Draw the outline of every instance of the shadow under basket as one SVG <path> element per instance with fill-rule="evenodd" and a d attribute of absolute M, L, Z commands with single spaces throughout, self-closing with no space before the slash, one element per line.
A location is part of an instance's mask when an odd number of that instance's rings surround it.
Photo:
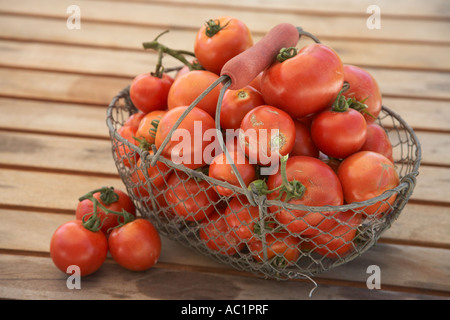
<path fill-rule="evenodd" d="M 178 242 L 233 268 L 267 278 L 280 280 L 310 278 L 357 258 L 370 248 L 398 217 L 413 192 L 421 159 L 421 147 L 415 133 L 401 117 L 384 106 L 377 120 L 387 133 L 392 144 L 395 166 L 400 178 L 400 184 L 395 188 L 367 201 L 339 206 L 312 207 L 290 204 L 251 193 L 253 206 L 248 201 L 249 191 L 214 179 L 203 173 L 172 162 L 160 156 L 156 166 L 149 165 L 153 156 L 151 152 L 142 150 L 122 137 L 118 132 L 128 118 L 137 111 L 130 100 L 128 88 L 124 88 L 111 102 L 107 111 L 107 124 L 111 139 L 113 159 L 122 180 L 141 215 L 153 223 L 161 235 Z M 323 222 L 333 226 L 325 231 L 319 225 L 311 226 L 306 233 L 300 235 L 280 230 L 276 219 L 277 213 L 282 210 L 289 212 L 300 211 L 304 213 L 294 219 L 308 224 L 308 215 L 323 215 Z M 236 207 L 248 213 L 255 212 L 251 219 L 242 219 L 240 231 L 259 230 L 250 238 L 236 237 L 237 227 L 229 225 L 230 221 L 224 218 L 225 211 L 239 217 Z M 174 214 L 181 207 L 185 209 L 194 202 L 200 212 L 191 212 L 191 217 L 203 213 L 206 217 L 198 221 Z M 218 195 L 215 191 L 218 186 L 229 188 L 233 194 L 228 197 Z M 167 204 L 168 193 L 180 197 L 179 204 Z M 196 192 L 191 194 L 186 188 L 193 179 Z M 178 184 L 168 184 L 170 175 L 176 175 Z M 201 197 L 208 200 L 207 207 L 195 202 Z M 341 212 L 346 212 L 345 219 L 337 218 Z M 372 214 L 365 213 L 369 207 Z M 150 166 L 154 170 L 149 174 Z"/>

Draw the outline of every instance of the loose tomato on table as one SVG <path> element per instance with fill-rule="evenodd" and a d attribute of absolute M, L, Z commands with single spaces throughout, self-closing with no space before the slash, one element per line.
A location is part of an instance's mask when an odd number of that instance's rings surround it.
<path fill-rule="evenodd" d="M 194 42 L 194 52 L 200 64 L 207 70 L 219 74 L 224 64 L 229 60 L 253 45 L 253 41 L 251 33 L 249 29 L 241 20 L 228 16 L 222 16 L 216 19 L 210 19 L 199 29 Z"/>
<path fill-rule="evenodd" d="M 161 253 L 161 240 L 157 230 L 150 221 L 144 219 L 138 218 L 117 228 L 112 231 L 108 239 L 108 244 L 111 255 L 116 262 L 123 267 L 129 270 L 136 271 L 144 271 L 154 266 L 157 262 Z"/>
<path fill-rule="evenodd" d="M 294 147 L 296 132 L 294 121 L 289 114 L 282 110 L 269 105 L 261 105 L 249 111 L 242 120 L 240 127 L 239 140 L 241 146 L 251 163 L 257 163 L 261 165 L 273 164 L 274 160 L 278 163 L 280 155 L 283 156 L 288 154 Z"/>
<path fill-rule="evenodd" d="M 111 211 L 122 212 L 123 210 L 136 217 L 136 209 L 134 204 L 128 194 L 118 189 L 111 187 L 104 187 L 92 191 L 81 197 L 80 198 L 76 210 L 76 219 L 83 221 L 86 221 L 94 215 L 101 221 L 101 231 L 108 236 L 112 229 L 117 226 L 124 220 L 120 215 L 108 212 Z"/>
<path fill-rule="evenodd" d="M 95 272 L 102 266 L 107 256 L 108 250 L 108 246 L 107 239 L 104 233 L 98 230 L 94 231 L 89 230 L 83 226 L 82 220 L 74 220 L 65 223 L 58 227 L 52 236 L 50 243 L 50 255 L 53 262 L 57 268 L 64 272 L 67 272 L 67 268 L 72 265 L 79 267 L 81 276 L 86 276 Z"/>
<path fill-rule="evenodd" d="M 366 105 L 367 107 L 364 112 L 364 116 L 368 124 L 369 123 L 373 123 L 380 113 L 382 106 L 382 96 L 378 84 L 373 76 L 368 71 L 353 65 L 344 64 L 343 68 L 344 74 L 344 81 L 348 83 L 351 88 L 342 94 L 347 98 L 351 98 Z"/>
<path fill-rule="evenodd" d="M 170 176 L 167 182 L 167 190 L 165 196 L 168 205 L 175 215 L 184 219 L 187 221 L 201 221 L 214 212 L 216 203 L 219 199 L 219 195 L 216 191 L 214 186 L 210 185 L 206 180 L 190 176 L 183 172 L 177 171 Z"/>
<path fill-rule="evenodd" d="M 144 113 L 148 113 L 157 110 L 163 110 L 167 108 L 167 102 L 169 90 L 174 80 L 172 77 L 164 73 L 159 76 L 150 73 L 146 73 L 137 76 L 132 82 L 130 86 L 130 99 L 136 107 L 138 109 Z"/>
<path fill-rule="evenodd" d="M 341 182 L 346 203 L 352 203 L 365 201 L 378 196 L 389 190 L 393 189 L 399 185 L 399 177 L 393 163 L 387 158 L 381 154 L 370 151 L 360 151 L 343 160 L 338 169 L 338 177 Z M 391 207 L 396 198 L 397 194 L 393 193 L 387 200 L 380 201 L 366 207 L 361 207 L 364 211 L 365 215 L 377 217 L 387 210 Z"/>
<path fill-rule="evenodd" d="M 291 57 L 281 62 L 277 61 L 264 71 L 261 81 L 261 92 L 266 103 L 283 110 L 290 114 L 295 119 L 304 117 L 311 114 L 318 112 L 328 107 L 332 104 L 342 87 L 344 80 L 343 65 L 341 59 L 333 49 L 322 44 L 312 44 L 304 47 L 297 53 L 296 48 L 290 48 Z"/>
<path fill-rule="evenodd" d="M 209 87 L 217 80 L 220 79 L 218 75 L 212 72 L 205 70 L 193 70 L 179 77 L 172 85 L 168 94 L 168 109 L 170 110 L 180 106 L 189 106 Z M 222 84 L 219 84 L 201 100 L 197 103 L 196 107 L 205 111 L 214 117 Z"/>
<path fill-rule="evenodd" d="M 258 106 L 265 104 L 263 99 L 261 93 L 251 86 L 247 86 L 243 88 L 236 90 L 227 90 L 224 95 L 221 106 L 220 117 L 220 124 L 223 129 L 239 129 L 242 120 L 247 113 L 251 110 Z"/>
<path fill-rule="evenodd" d="M 294 156 L 286 160 L 286 157 L 282 158 L 281 166 L 276 174 L 269 176 L 267 183 L 268 193 L 267 197 L 271 200 L 279 200 L 291 204 L 319 207 L 322 206 L 341 206 L 344 202 L 343 192 L 341 184 L 336 174 L 332 168 L 319 159 L 307 156 Z M 328 214 L 333 212 L 318 212 L 299 209 L 286 209 L 281 206 L 275 205 L 269 206 L 269 211 L 275 215 L 277 221 L 284 226 L 287 230 L 300 235 L 309 235 L 318 233 L 324 225 L 321 224 Z"/>

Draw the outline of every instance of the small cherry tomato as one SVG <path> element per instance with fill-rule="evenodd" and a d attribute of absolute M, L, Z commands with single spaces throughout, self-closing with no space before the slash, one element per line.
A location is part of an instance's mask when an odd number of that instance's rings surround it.
<path fill-rule="evenodd" d="M 199 29 L 194 44 L 194 52 L 199 62 L 205 69 L 217 74 L 220 74 L 222 68 L 225 63 L 232 58 L 252 46 L 253 42 L 251 33 L 248 27 L 241 21 L 235 18 L 228 16 L 222 16 L 216 19 L 210 19 Z"/>
<path fill-rule="evenodd" d="M 155 265 L 160 257 L 161 249 L 161 240 L 158 231 L 150 221 L 139 218 L 113 230 L 108 239 L 109 250 L 114 260 L 120 265 L 128 270 L 137 271 L 143 271 L 148 269 Z"/>
<path fill-rule="evenodd" d="M 148 113 L 155 110 L 163 110 L 167 108 L 167 99 L 170 88 L 174 80 L 169 75 L 165 74 L 160 78 L 149 73 L 145 73 L 137 76 L 132 82 L 130 86 L 130 99 L 136 107 L 138 109 L 144 113 Z"/>
<path fill-rule="evenodd" d="M 220 124 L 223 129 L 239 129 L 241 122 L 244 117 L 248 112 L 256 107 L 264 104 L 264 101 L 260 92 L 250 86 L 243 87 L 244 88 L 236 90 L 227 90 L 224 95 L 222 102 L 220 116 Z"/>
<path fill-rule="evenodd" d="M 93 273 L 101 267 L 107 257 L 108 249 L 107 239 L 104 233 L 100 231 L 93 232 L 85 228 L 81 220 L 74 220 L 65 223 L 58 227 L 52 236 L 50 244 L 50 254 L 53 262 L 57 268 L 66 273 L 69 266 L 74 265 L 80 268 L 80 275 L 85 276 Z"/>
<path fill-rule="evenodd" d="M 344 81 L 349 83 L 350 87 L 343 95 L 347 98 L 352 98 L 367 105 L 366 111 L 370 113 L 372 116 L 368 114 L 364 114 L 367 123 L 373 123 L 380 113 L 382 106 L 382 96 L 378 85 L 375 79 L 368 71 L 353 65 L 343 65 L 344 77 Z"/>

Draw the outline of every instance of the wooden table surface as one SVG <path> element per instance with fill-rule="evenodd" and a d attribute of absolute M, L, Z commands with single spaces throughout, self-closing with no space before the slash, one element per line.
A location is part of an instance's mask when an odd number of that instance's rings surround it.
<path fill-rule="evenodd" d="M 0 0 L 0 299 L 355 299 L 450 299 L 450 76 L 450 2 L 446 0 L 357 1 L 231 0 L 221 3 L 203 0 L 77 0 Z M 165 238 L 160 259 L 155 267 L 145 272 L 127 272 L 110 258 L 96 274 L 82 279 L 82 290 L 69 290 L 66 285 L 67 276 L 54 267 L 49 254 L 50 237 L 59 225 L 73 218 L 78 197 L 86 192 L 105 185 L 124 188 L 113 162 L 106 120 L 106 109 L 111 99 L 138 74 L 152 70 L 156 60 L 156 54 L 142 50 L 141 43 L 152 39 L 162 31 L 170 29 L 163 42 L 168 46 L 192 51 L 195 33 L 205 21 L 225 14 L 241 19 L 250 27 L 256 41 L 278 23 L 289 22 L 313 33 L 339 53 L 344 63 L 359 65 L 372 73 L 380 85 L 385 105 L 401 115 L 415 131 L 421 143 L 423 156 L 416 188 L 410 201 L 396 222 L 369 251 L 351 262 L 314 278 L 318 285 L 311 298 L 307 297 L 314 285 L 308 280 L 277 281 L 264 279 L 229 268 Z M 381 289 L 368 290 L 366 283 L 369 275 L 367 267 L 376 264 L 381 269 Z M 70 15 L 66 10 L 73 2 L 81 9 L 80 29 L 69 29 Z M 380 29 L 369 29 L 372 13 L 366 13 L 373 1 L 380 10 Z"/>

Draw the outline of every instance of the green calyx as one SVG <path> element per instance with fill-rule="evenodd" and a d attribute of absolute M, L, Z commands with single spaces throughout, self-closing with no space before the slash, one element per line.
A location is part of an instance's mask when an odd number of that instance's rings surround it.
<path fill-rule="evenodd" d="M 276 58 L 278 62 L 283 62 L 287 60 L 296 56 L 298 52 L 297 48 L 295 47 L 290 47 L 288 48 L 282 48 L 278 54 Z"/>
<path fill-rule="evenodd" d="M 210 37 L 210 38 L 214 36 L 216 34 L 223 29 L 227 27 L 231 20 L 230 20 L 223 26 L 221 26 L 221 24 L 219 20 L 217 18 L 216 20 L 210 19 L 204 24 L 206 25 L 205 32 L 206 36 Z"/>
<path fill-rule="evenodd" d="M 119 227 L 125 224 L 134 220 L 134 216 L 123 209 L 121 212 L 117 211 L 111 210 L 106 207 L 119 200 L 119 195 L 115 192 L 113 187 L 103 187 L 89 192 L 78 199 L 80 202 L 86 200 L 90 200 L 93 204 L 93 212 L 89 213 L 82 217 L 82 222 L 84 227 L 89 230 L 95 232 L 99 231 L 103 225 L 103 221 L 98 216 L 98 208 L 106 214 L 114 214 L 118 216 L 118 220 L 119 224 L 117 227 Z M 101 192 L 99 197 L 101 201 L 94 197 L 94 194 L 99 193 L 97 192 Z M 88 218 L 85 218 L 89 215 L 92 215 Z M 123 217 L 123 221 L 119 220 Z"/>

